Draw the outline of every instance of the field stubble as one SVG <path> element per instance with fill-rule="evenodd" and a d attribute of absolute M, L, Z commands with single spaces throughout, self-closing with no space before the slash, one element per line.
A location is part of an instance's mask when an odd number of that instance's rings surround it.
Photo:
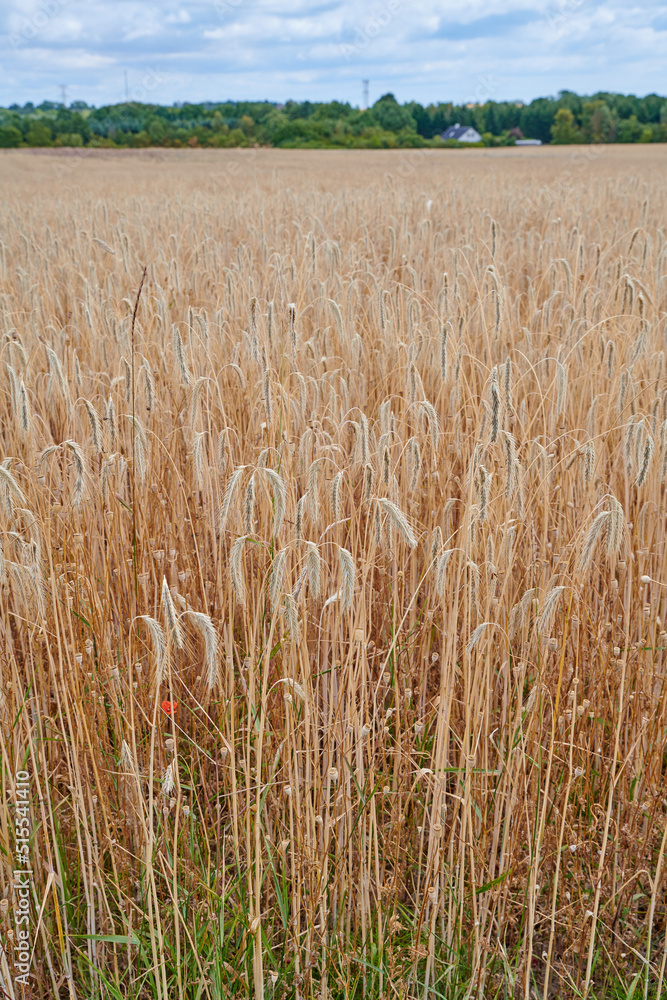
<path fill-rule="evenodd" d="M 1 158 L 0 622 L 3 653 L 0 710 L 4 803 L 0 818 L 4 990 L 20 998 L 12 966 L 15 774 L 29 771 L 35 996 L 167 997 L 560 996 L 664 993 L 667 692 L 665 685 L 667 398 L 665 319 L 667 307 L 667 150 L 339 153 L 259 151 L 70 156 L 9 154 Z"/>

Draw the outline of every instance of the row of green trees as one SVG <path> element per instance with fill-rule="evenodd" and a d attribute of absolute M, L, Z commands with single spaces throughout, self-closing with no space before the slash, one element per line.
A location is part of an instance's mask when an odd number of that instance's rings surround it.
<path fill-rule="evenodd" d="M 382 148 L 443 145 L 442 134 L 451 124 L 471 125 L 479 131 L 486 145 L 510 144 L 522 136 L 552 143 L 667 142 L 667 99 L 653 94 L 643 98 L 602 92 L 586 98 L 564 90 L 555 98 L 538 98 L 529 103 L 488 101 L 472 105 L 400 103 L 388 93 L 366 111 L 341 102 L 315 103 L 229 102 L 165 106 L 132 102 L 95 108 L 78 101 L 68 107 L 49 102 L 0 109 L 0 146 L 97 146 L 120 147 L 165 146 L 230 146 L 269 145 L 281 147 L 372 147 Z"/>

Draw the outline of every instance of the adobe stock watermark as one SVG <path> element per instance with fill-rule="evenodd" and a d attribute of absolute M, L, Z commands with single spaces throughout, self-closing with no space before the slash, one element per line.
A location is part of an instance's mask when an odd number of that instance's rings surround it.
<path fill-rule="evenodd" d="M 538 189 L 539 195 L 557 199 L 566 196 L 575 178 L 579 175 L 588 167 L 595 168 L 601 156 L 605 154 L 607 144 L 587 144 L 574 147 L 568 157 L 571 169 L 566 168 L 550 183 Z M 543 206 L 526 189 L 522 196 L 525 202 L 538 211 L 543 211 Z M 558 150 L 559 146 L 552 147 Z M 563 149 L 572 147 L 560 147 Z"/>
<path fill-rule="evenodd" d="M 39 7 L 29 15 L 22 15 L 22 23 L 20 29 L 9 34 L 8 41 L 15 50 L 32 41 L 52 20 L 58 16 L 65 7 L 69 6 L 72 0 L 43 0 Z"/>
<path fill-rule="evenodd" d="M 240 147 L 227 147 L 226 152 L 232 152 L 233 156 L 216 171 L 210 173 L 209 178 L 212 184 L 216 186 L 226 186 L 230 180 L 240 175 L 246 175 L 249 168 L 255 165 L 258 153 L 258 147 Z"/>
<path fill-rule="evenodd" d="M 215 0 L 213 7 L 220 18 L 239 8 L 244 4 L 245 0 Z"/>
<path fill-rule="evenodd" d="M 398 178 L 402 180 L 406 180 L 411 177 L 418 168 L 425 163 L 427 159 L 434 157 L 438 151 L 430 147 L 416 147 L 411 149 L 402 151 L 397 167 L 385 174 L 385 178 L 392 180 Z"/>
<path fill-rule="evenodd" d="M 141 78 L 140 82 L 132 87 L 130 91 L 131 100 L 137 103 L 145 103 L 147 99 L 151 94 L 165 83 L 165 79 L 158 67 L 147 70 Z"/>
<path fill-rule="evenodd" d="M 30 845 L 32 830 L 30 811 L 30 773 L 25 770 L 18 770 L 15 776 L 15 793 L 16 797 L 14 825 L 15 859 L 12 887 L 14 899 L 14 938 L 13 957 L 15 973 L 15 982 L 25 987 L 29 985 L 32 949 L 31 944 L 31 913 L 30 898 L 32 887 L 32 870 L 30 852 Z"/>
<path fill-rule="evenodd" d="M 555 0 L 546 11 L 546 17 L 550 27 L 554 30 L 566 22 L 570 16 L 578 10 L 583 4 L 585 0 Z"/>
<path fill-rule="evenodd" d="M 503 81 L 491 74 L 485 74 L 478 78 L 477 85 L 472 95 L 467 99 L 466 104 L 484 104 L 492 98 L 499 90 Z"/>
<path fill-rule="evenodd" d="M 61 155 L 52 164 L 53 173 L 58 181 L 64 181 L 74 173 L 83 161 L 95 155 L 95 149 L 90 147 L 76 146 L 64 146 L 59 151 Z M 153 69 L 148 69 L 143 75 L 139 84 L 133 87 L 130 93 L 130 99 L 137 103 L 145 103 L 152 93 L 165 83 L 166 79 L 157 67 Z M 118 123 L 122 127 L 126 124 L 128 119 L 124 118 Z"/>
<path fill-rule="evenodd" d="M 61 155 L 58 158 L 52 165 L 53 174 L 58 181 L 66 180 L 77 168 L 80 163 L 94 154 L 94 150 L 87 147 L 76 147 L 62 147 L 59 151 Z"/>
<path fill-rule="evenodd" d="M 391 180 L 398 178 L 402 180 L 406 180 L 413 175 L 415 171 L 429 159 L 438 155 L 438 150 L 428 146 L 421 146 L 402 151 L 397 167 L 391 171 L 386 173 L 385 177 Z M 477 78 L 475 89 L 466 103 L 482 105 L 488 101 L 501 87 L 503 81 L 491 74 L 486 74 Z"/>
<path fill-rule="evenodd" d="M 404 8 L 403 0 L 389 0 L 386 4 L 377 10 L 356 29 L 352 41 L 341 44 L 340 51 L 348 63 L 357 55 L 363 52 L 391 23 L 397 14 L 403 12 Z"/>

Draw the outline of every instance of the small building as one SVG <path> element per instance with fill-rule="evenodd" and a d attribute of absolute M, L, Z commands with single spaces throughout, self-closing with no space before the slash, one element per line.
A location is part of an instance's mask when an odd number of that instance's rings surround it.
<path fill-rule="evenodd" d="M 542 146 L 542 141 L 537 139 L 515 139 L 515 146 Z"/>
<path fill-rule="evenodd" d="M 442 135 L 442 140 L 454 140 L 467 143 L 480 143 L 482 139 L 481 135 L 474 127 L 470 126 L 461 125 L 457 123 L 446 130 Z"/>

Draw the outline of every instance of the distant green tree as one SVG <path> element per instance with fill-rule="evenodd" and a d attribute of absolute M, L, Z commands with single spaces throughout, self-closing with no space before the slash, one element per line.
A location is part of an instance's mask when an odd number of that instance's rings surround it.
<path fill-rule="evenodd" d="M 539 139 L 547 144 L 551 138 L 551 129 L 554 123 L 557 107 L 554 101 L 546 98 L 539 98 L 519 109 L 519 119 L 518 124 L 524 136 Z"/>
<path fill-rule="evenodd" d="M 167 126 L 165 122 L 162 118 L 156 116 L 151 118 L 148 120 L 146 130 L 152 143 L 157 144 L 161 144 L 167 136 Z"/>
<path fill-rule="evenodd" d="M 82 136 L 78 133 L 60 133 L 55 136 L 54 146 L 63 147 L 82 147 L 84 144 Z"/>
<path fill-rule="evenodd" d="M 428 111 L 432 121 L 432 135 L 441 137 L 443 132 L 452 124 L 454 123 L 451 114 L 451 105 L 443 104 L 436 105 L 430 105 Z"/>
<path fill-rule="evenodd" d="M 386 94 L 375 103 L 372 108 L 373 117 L 384 130 L 397 133 L 404 129 L 416 131 L 416 124 L 414 119 L 406 108 L 398 104 L 393 94 Z"/>
<path fill-rule="evenodd" d="M 594 143 L 607 143 L 613 141 L 616 131 L 616 122 L 614 112 L 604 100 L 600 99 L 584 103 L 582 113 L 583 134 L 587 141 Z"/>
<path fill-rule="evenodd" d="M 342 103 L 337 101 L 333 101 L 322 104 L 310 105 L 310 114 L 316 119 L 326 119 L 331 120 L 348 119 L 353 110 L 350 104 Z"/>
<path fill-rule="evenodd" d="M 257 138 L 259 142 L 273 144 L 275 135 L 289 124 L 290 119 L 284 110 L 273 109 L 270 113 L 258 127 L 257 132 Z"/>
<path fill-rule="evenodd" d="M 641 99 L 641 112 L 639 118 L 646 123 L 655 123 L 659 122 L 662 106 L 664 99 L 658 95 L 654 94 L 650 94 Z"/>
<path fill-rule="evenodd" d="M 108 136 L 116 145 L 125 146 L 130 144 L 132 133 L 116 125 L 114 125 L 109 129 Z"/>
<path fill-rule="evenodd" d="M 0 148 L 16 148 L 22 143 L 23 135 L 19 129 L 10 125 L 3 126 L 0 126 Z"/>
<path fill-rule="evenodd" d="M 246 135 L 240 128 L 236 128 L 229 131 L 227 135 L 220 137 L 225 140 L 221 144 L 228 147 L 247 146 L 248 142 Z"/>
<path fill-rule="evenodd" d="M 551 128 L 551 136 L 553 144 L 573 144 L 581 141 L 581 134 L 575 125 L 573 112 L 568 108 L 559 108 L 555 116 L 554 123 Z"/>
<path fill-rule="evenodd" d="M 31 122 L 25 137 L 26 144 L 33 147 L 48 146 L 52 146 L 52 135 L 51 130 L 47 124 L 41 120 L 36 120 Z"/>
<path fill-rule="evenodd" d="M 418 148 L 427 145 L 426 140 L 414 130 L 407 128 L 400 131 L 396 137 L 397 145 L 401 148 Z"/>
<path fill-rule="evenodd" d="M 57 135 L 59 134 L 64 135 L 79 134 L 85 142 L 90 138 L 90 129 L 86 119 L 83 115 L 75 111 L 68 109 L 60 108 L 52 123 L 53 132 Z"/>
<path fill-rule="evenodd" d="M 575 118 L 582 112 L 583 98 L 571 91 L 564 90 L 559 92 L 558 99 L 556 103 L 557 109 L 564 108 L 571 110 Z"/>
<path fill-rule="evenodd" d="M 488 102 L 483 106 L 484 118 L 482 135 L 484 131 L 490 133 L 495 136 L 500 134 L 502 128 L 501 117 L 498 110 L 498 105 L 494 102 Z"/>
<path fill-rule="evenodd" d="M 620 122 L 617 131 L 617 139 L 619 143 L 631 143 L 639 141 L 643 127 L 634 114 L 627 119 Z"/>
<path fill-rule="evenodd" d="M 269 101 L 209 102 L 200 104 L 178 103 L 168 106 L 131 102 L 94 108 L 77 101 L 68 107 L 45 101 L 37 109 L 30 103 L 0 110 L 0 127 L 4 144 L 57 145 L 129 146 L 136 145 L 206 146 L 237 145 L 252 143 L 298 147 L 390 148 L 440 144 L 440 135 L 454 123 L 476 127 L 488 145 L 508 144 L 519 129 L 524 136 L 554 143 L 667 141 L 667 99 L 653 93 L 644 97 L 603 92 L 584 97 L 564 90 L 555 98 L 538 98 L 525 105 L 515 101 L 491 101 L 474 105 L 398 103 L 393 94 L 385 94 L 369 110 L 361 110 L 346 102 L 288 102 L 283 106 Z"/>
<path fill-rule="evenodd" d="M 420 104 L 416 102 L 411 102 L 405 106 L 411 116 L 415 122 L 416 130 L 419 134 L 425 138 L 431 138 L 433 134 L 433 130 L 431 118 L 425 108 Z"/>

